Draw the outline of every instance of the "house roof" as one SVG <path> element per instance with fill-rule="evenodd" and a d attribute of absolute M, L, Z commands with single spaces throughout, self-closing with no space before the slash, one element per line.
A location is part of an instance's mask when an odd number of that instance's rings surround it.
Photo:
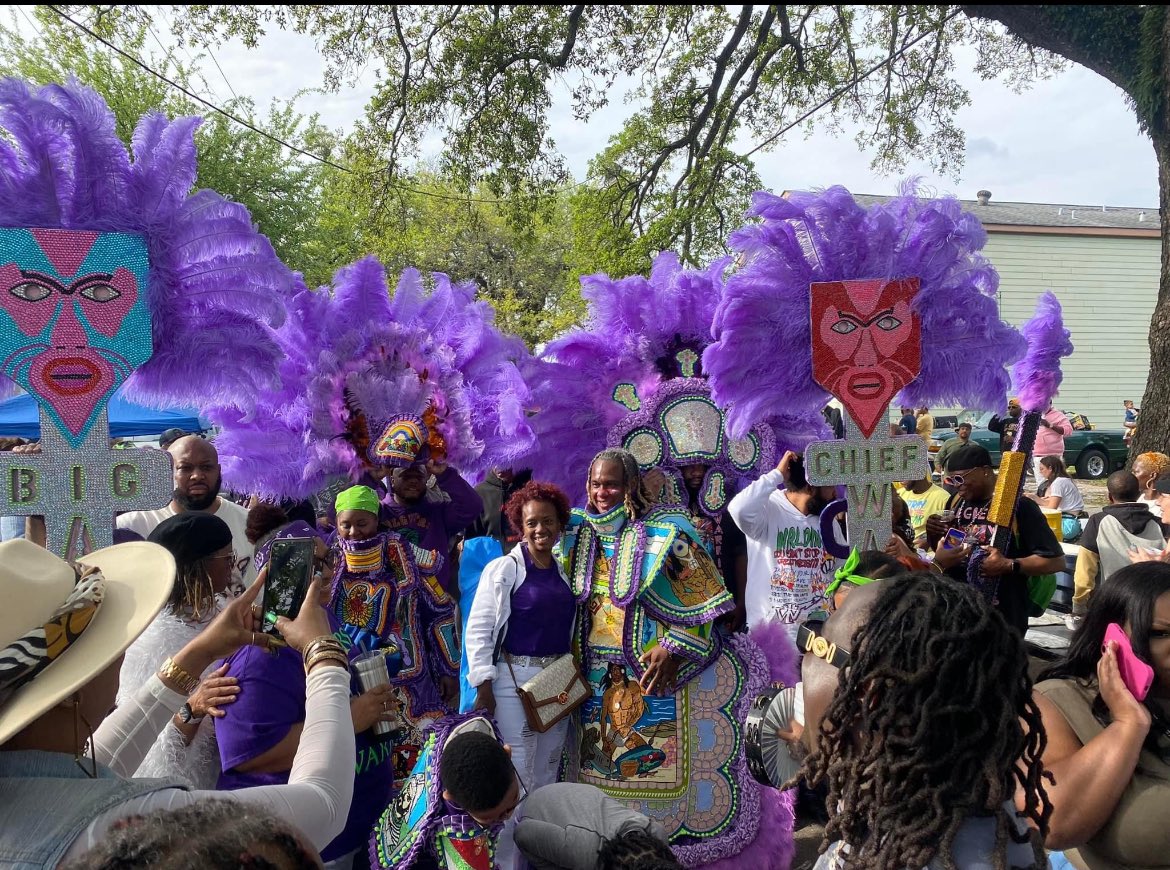
<path fill-rule="evenodd" d="M 1157 206 L 1147 208 L 1014 202 L 998 202 L 993 199 L 986 205 L 982 205 L 976 200 L 961 200 L 965 210 L 975 214 L 985 226 L 1008 227 L 1015 226 L 1072 229 L 1107 229 L 1160 231 Z M 889 202 L 894 197 L 860 194 L 853 197 L 862 205 Z"/>

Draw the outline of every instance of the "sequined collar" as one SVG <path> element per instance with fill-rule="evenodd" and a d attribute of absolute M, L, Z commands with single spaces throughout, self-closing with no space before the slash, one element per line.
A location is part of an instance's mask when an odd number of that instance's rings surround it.
<path fill-rule="evenodd" d="M 599 536 L 612 537 L 617 535 L 625 524 L 628 518 L 627 508 L 622 504 L 603 514 L 585 513 L 585 519 Z"/>

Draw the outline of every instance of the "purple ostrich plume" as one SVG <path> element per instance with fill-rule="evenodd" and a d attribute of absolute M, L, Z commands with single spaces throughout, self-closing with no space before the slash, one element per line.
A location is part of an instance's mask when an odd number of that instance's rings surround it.
<path fill-rule="evenodd" d="M 531 360 L 522 342 L 499 334 L 490 305 L 475 302 L 473 287 L 453 284 L 446 275 L 436 274 L 429 294 L 417 270 L 404 272 L 392 299 L 383 266 L 371 256 L 338 270 L 331 288 L 302 289 L 289 304 L 289 321 L 276 333 L 285 356 L 281 389 L 264 394 L 258 412 L 247 415 L 228 409 L 214 409 L 208 415 L 224 429 L 218 440 L 224 472 L 241 489 L 270 498 L 309 497 L 339 477 L 357 481 L 370 465 L 363 440 L 378 438 L 383 421 L 409 417 L 427 419 L 434 446 L 440 440 L 448 462 L 466 475 L 477 476 L 491 467 L 510 464 L 530 449 L 534 438 L 528 421 L 529 391 L 520 370 Z"/>
<path fill-rule="evenodd" d="M 913 304 L 922 324 L 922 372 L 897 398 L 903 405 L 960 405 L 990 409 L 1003 407 L 1009 382 L 1006 367 L 1024 354 L 1023 336 L 1000 319 L 995 296 L 999 275 L 979 252 L 987 239 L 982 225 L 953 198 L 919 199 L 909 183 L 891 202 L 864 207 L 839 185 L 817 193 L 794 193 L 785 198 L 762 192 L 755 195 L 749 216 L 763 219 L 734 232 L 729 243 L 741 255 L 741 267 L 730 277 L 713 326 L 714 341 L 702 360 L 711 380 L 714 399 L 727 409 L 729 433 L 740 436 L 758 418 L 810 419 L 830 397 L 814 380 L 811 367 L 810 284 L 815 282 L 883 278 L 920 277 L 922 287 Z"/>
<path fill-rule="evenodd" d="M 1074 350 L 1069 331 L 1063 326 L 1062 309 L 1057 297 L 1049 290 L 1038 298 L 1034 316 L 1021 329 L 1027 343 L 1027 354 L 1012 367 L 1013 387 L 1025 412 L 1045 412 L 1057 394 L 1062 378 L 1061 359 L 1070 355 Z"/>
<path fill-rule="evenodd" d="M 141 119 L 132 138 L 132 156 L 116 135 L 114 114 L 95 91 L 76 82 L 34 88 L 17 79 L 0 81 L 0 125 L 7 136 L 0 138 L 0 224 L 6 227 L 40 227 L 140 234 L 145 238 L 150 260 L 149 298 L 154 354 L 127 380 L 127 396 L 151 406 L 205 405 L 210 401 L 249 409 L 258 393 L 278 387 L 281 353 L 272 331 L 284 321 L 286 300 L 295 290 L 294 276 L 276 256 L 268 240 L 255 229 L 247 209 L 209 190 L 191 191 L 196 179 L 195 118 L 168 119 L 156 112 Z"/>
<path fill-rule="evenodd" d="M 615 399 L 615 389 L 628 383 L 644 405 L 665 384 L 689 377 L 703 377 L 702 352 L 711 340 L 711 323 L 723 291 L 723 274 L 731 261 L 724 257 L 703 270 L 684 270 L 674 252 L 663 252 L 654 259 L 649 277 L 633 276 L 615 279 L 601 273 L 582 278 L 582 294 L 588 303 L 586 325 L 549 343 L 529 380 L 533 387 L 537 444 L 528 461 L 536 477 L 556 483 L 574 500 L 580 500 L 590 460 L 606 443 L 613 427 L 630 419 L 631 408 Z M 755 420 L 773 427 L 776 441 L 783 446 L 796 446 L 804 433 L 810 438 L 823 433 L 824 423 L 818 408 L 816 414 L 801 420 L 795 432 L 773 426 L 774 420 Z M 676 357 L 679 352 L 692 351 L 694 370 L 682 371 Z"/>

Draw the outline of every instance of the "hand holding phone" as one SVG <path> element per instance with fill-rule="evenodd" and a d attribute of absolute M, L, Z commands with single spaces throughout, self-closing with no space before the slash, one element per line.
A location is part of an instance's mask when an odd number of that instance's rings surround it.
<path fill-rule="evenodd" d="M 282 616 L 295 620 L 300 610 L 312 578 L 315 538 L 285 538 L 275 540 L 272 544 L 262 606 L 262 631 L 275 636 L 280 636 L 275 626 L 277 619 Z"/>
<path fill-rule="evenodd" d="M 1107 627 L 1104 640 L 1106 645 L 1110 641 L 1115 641 L 1118 646 L 1116 653 L 1118 666 L 1122 680 L 1133 696 L 1139 701 L 1143 701 L 1151 688 L 1154 677 L 1153 668 L 1140 659 L 1134 652 L 1129 638 L 1118 623 L 1110 623 Z"/>

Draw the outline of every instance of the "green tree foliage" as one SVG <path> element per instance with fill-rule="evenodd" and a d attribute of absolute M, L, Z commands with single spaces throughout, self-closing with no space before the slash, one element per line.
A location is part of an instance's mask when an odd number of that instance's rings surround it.
<path fill-rule="evenodd" d="M 172 117 L 197 114 L 206 116 L 196 134 L 199 159 L 197 187 L 210 188 L 245 205 L 281 257 L 296 268 L 297 254 L 318 234 L 317 205 L 331 170 L 317 162 L 291 155 L 281 145 L 195 103 L 157 77 L 97 43 L 43 6 L 34 10 L 38 35 L 31 39 L 13 23 L 0 26 L 0 75 L 15 76 L 37 84 L 66 81 L 70 76 L 95 89 L 115 111 L 117 133 L 127 144 L 139 119 L 148 112 L 160 111 Z M 152 54 L 148 41 L 155 38 L 148 20 L 134 13 L 135 7 L 114 7 L 94 22 L 95 28 L 129 54 L 143 59 L 153 68 L 196 93 L 207 89 L 190 64 L 180 63 L 172 54 Z M 276 137 L 320 153 L 333 136 L 312 117 L 305 118 L 290 106 L 272 105 L 266 117 L 257 118 L 254 104 L 248 99 L 234 99 L 225 108 Z"/>

